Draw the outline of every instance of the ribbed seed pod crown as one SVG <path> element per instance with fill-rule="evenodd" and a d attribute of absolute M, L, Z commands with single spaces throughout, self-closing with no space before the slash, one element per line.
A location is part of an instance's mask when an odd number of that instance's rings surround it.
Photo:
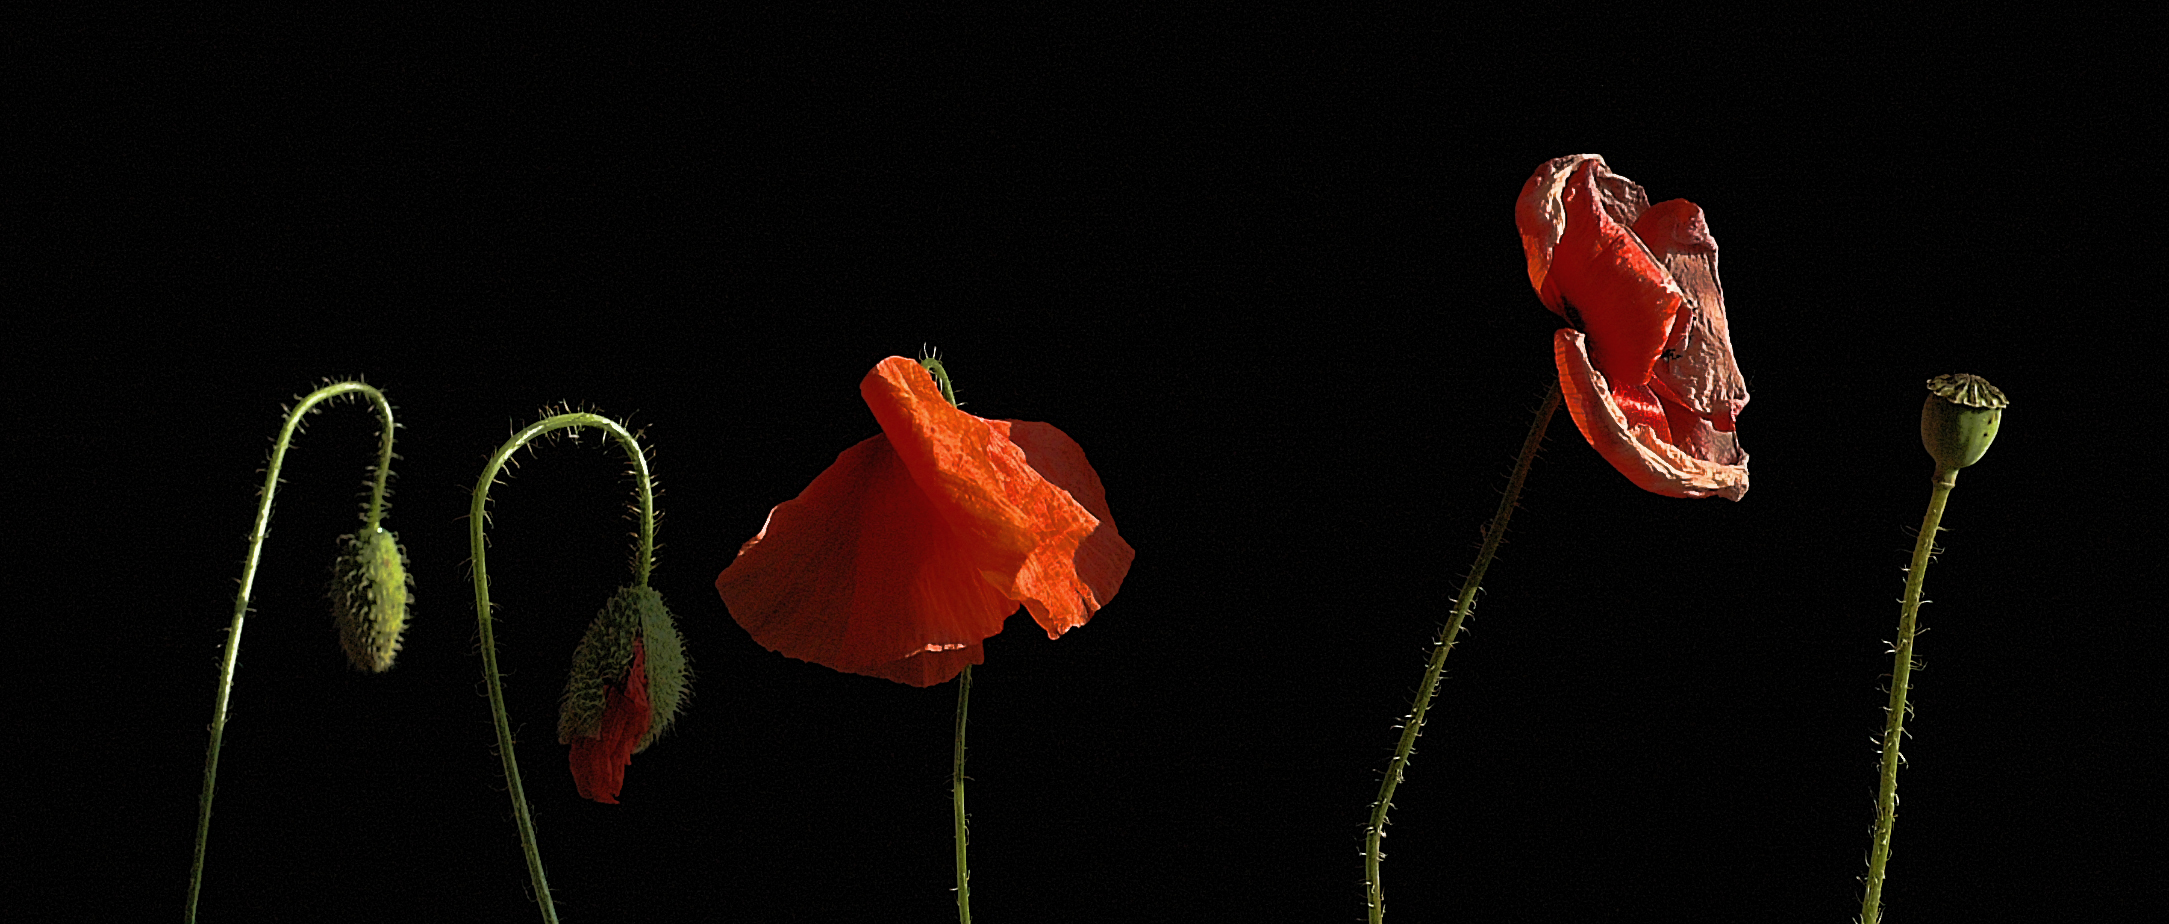
<path fill-rule="evenodd" d="M 1972 465 L 1983 456 L 1997 435 L 2002 411 L 2009 403 L 2003 393 L 1981 377 L 1968 374 L 1940 375 L 1927 381 L 1929 393 L 1922 411 L 1922 437 L 1924 446 L 1942 467 L 1954 470 Z"/>
<path fill-rule="evenodd" d="M 574 654 L 572 668 L 561 699 L 558 741 L 569 745 L 574 738 L 594 737 L 600 733 L 608 685 L 624 686 L 634 658 L 633 640 L 637 631 L 645 654 L 648 699 L 654 716 L 634 753 L 643 751 L 667 730 L 684 707 L 689 695 L 690 671 L 684 651 L 683 640 L 673 617 L 656 591 L 645 585 L 624 587 L 608 601 L 589 626 Z"/>
<path fill-rule="evenodd" d="M 340 536 L 341 551 L 333 567 L 334 577 L 328 593 L 341 646 L 351 664 L 358 670 L 381 672 L 389 668 L 401 646 L 401 638 L 412 596 L 412 577 L 408 570 L 406 553 L 393 532 L 378 528 L 372 534 Z"/>

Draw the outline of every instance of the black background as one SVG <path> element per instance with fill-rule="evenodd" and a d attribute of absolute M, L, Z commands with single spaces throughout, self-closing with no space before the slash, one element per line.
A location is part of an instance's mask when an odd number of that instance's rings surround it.
<path fill-rule="evenodd" d="M 1548 380 L 1553 319 L 1528 290 L 1511 204 L 1543 159 L 1592 150 L 1661 199 L 1700 203 L 1721 246 L 1735 346 L 1755 399 L 1740 421 L 1755 480 L 1744 502 L 1670 500 L 1633 489 L 1559 415 L 1393 812 L 1385 879 L 1391 920 L 1605 921 L 1660 908 L 1683 920 L 1844 921 L 1857 911 L 1896 598 L 1929 484 L 1915 421 L 1928 375 L 1981 373 L 2014 398 L 1999 444 L 1960 480 L 1929 589 L 1888 902 L 1892 920 L 2024 920 L 2160 906 L 2159 792 L 2149 761 L 2159 649 L 2131 525 L 2158 512 L 2139 350 L 2158 295 L 2155 177 L 2140 127 L 2159 120 L 2108 23 L 2091 30 L 1883 19 L 1803 24 L 1028 16 L 882 19 L 840 13 L 716 23 L 557 19 L 83 18 L 40 40 L 17 161 L 7 390 L 17 405 L 12 701 L 19 720 L 12 903 L 57 916 L 159 920 L 182 906 L 216 663 L 264 462 L 284 404 L 325 377 L 364 376 L 390 393 L 401 421 L 392 514 L 420 586 L 404 654 L 385 676 L 344 668 L 321 599 L 336 536 L 350 531 L 376 426 L 353 404 L 318 413 L 290 455 L 254 598 L 225 746 L 202 912 L 208 920 L 533 920 L 480 682 L 464 516 L 484 456 L 552 401 L 592 407 L 642 428 L 664 491 L 658 587 L 680 618 L 699 677 L 678 732 L 634 760 L 618 807 L 579 801 L 552 733 L 562 673 L 586 620 L 628 576 L 623 459 L 596 437 L 541 446 L 494 495 L 489 560 L 520 761 L 564 920 L 950 920 L 949 769 L 953 693 L 840 674 L 762 650 L 728 617 L 711 582 L 768 512 L 876 427 L 855 386 L 881 357 L 939 347 L 974 414 L 1054 422 L 1087 448 L 1137 560 L 1118 598 L 1059 642 L 1015 617 L 975 674 L 970 756 L 974 906 L 981 921 L 1360 920 L 1362 825 L 1425 657 Z"/>

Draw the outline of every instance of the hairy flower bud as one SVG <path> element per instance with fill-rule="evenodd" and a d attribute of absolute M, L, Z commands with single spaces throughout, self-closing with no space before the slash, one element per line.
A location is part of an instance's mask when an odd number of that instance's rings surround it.
<path fill-rule="evenodd" d="M 635 660 L 635 638 L 640 639 L 646 676 L 640 683 L 646 689 L 654 717 L 635 751 L 643 750 L 671 724 L 687 700 L 690 675 L 679 630 L 659 594 L 647 585 L 622 588 L 608 601 L 589 626 L 575 652 L 572 669 L 561 699 L 559 743 L 569 744 L 575 738 L 595 736 L 601 728 L 608 686 L 628 687 Z"/>
<path fill-rule="evenodd" d="M 614 805 L 632 754 L 643 751 L 671 725 L 686 701 L 689 676 L 680 633 L 658 593 L 643 585 L 623 588 L 607 602 L 590 625 L 575 652 L 573 666 L 561 699 L 559 743 L 570 745 L 570 766 L 580 796 Z"/>
<path fill-rule="evenodd" d="M 1990 446 L 1998 432 L 2002 410 L 2009 404 L 2004 394 L 1983 378 L 1968 374 L 1939 375 L 1926 383 L 1930 394 L 1923 407 L 1921 428 L 1924 447 L 1942 468 L 1954 470 L 1970 466 L 1979 460 Z"/>
<path fill-rule="evenodd" d="M 334 578 L 328 591 L 340 644 L 355 669 L 381 673 L 389 668 L 401 646 L 401 636 L 407 620 L 408 605 L 412 599 L 412 576 L 408 570 L 406 553 L 394 533 L 380 528 L 366 535 L 340 537 L 342 549 L 333 567 Z"/>

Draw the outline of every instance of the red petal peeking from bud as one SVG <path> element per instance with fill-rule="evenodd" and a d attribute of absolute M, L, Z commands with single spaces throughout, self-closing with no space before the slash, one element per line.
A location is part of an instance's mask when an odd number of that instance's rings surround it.
<path fill-rule="evenodd" d="M 1683 199 L 1651 204 L 1639 186 L 1609 171 L 1601 156 L 1584 154 L 1557 158 L 1541 166 L 1524 186 L 1515 210 L 1531 281 L 1543 303 L 1574 326 L 1555 337 L 1555 357 L 1565 402 L 1585 438 L 1619 471 L 1645 490 L 1677 497 L 1723 496 L 1737 501 L 1748 490 L 1747 454 L 1739 448 L 1735 421 L 1749 397 L 1734 360 L 1717 269 L 1717 246 L 1700 208 Z"/>
<path fill-rule="evenodd" d="M 581 797 L 606 804 L 618 804 L 617 796 L 622 788 L 626 767 L 653 720 L 653 713 L 648 691 L 646 655 L 642 641 L 636 636 L 631 667 L 623 683 L 610 685 L 606 690 L 606 704 L 598 734 L 593 737 L 576 737 L 570 740 L 569 760 L 577 791 Z"/>
<path fill-rule="evenodd" d="M 901 356 L 880 362 L 861 383 L 861 392 L 884 432 L 843 452 L 799 497 L 773 508 L 764 527 L 717 578 L 716 587 L 734 618 L 762 645 L 786 655 L 841 670 L 922 686 L 943 682 L 984 659 L 982 645 L 1021 604 L 1053 638 L 1085 622 L 1116 593 L 1135 554 L 1116 530 L 1098 478 L 1073 439 L 1045 423 L 982 419 L 949 406 L 923 367 Z"/>

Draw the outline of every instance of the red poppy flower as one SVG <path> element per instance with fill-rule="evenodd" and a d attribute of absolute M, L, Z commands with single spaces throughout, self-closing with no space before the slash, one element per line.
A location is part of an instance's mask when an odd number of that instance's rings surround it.
<path fill-rule="evenodd" d="M 884 432 L 848 449 L 797 498 L 774 507 L 762 529 L 719 576 L 715 585 L 734 618 L 761 644 L 780 653 L 837 669 L 924 687 L 947 680 L 983 659 L 983 644 L 1021 604 L 1053 639 L 1085 622 L 1117 592 L 1135 553 L 1116 531 L 1101 483 L 1077 443 L 1048 423 L 982 419 L 950 406 L 924 368 L 905 357 L 889 357 L 862 379 L 861 392 Z"/>
<path fill-rule="evenodd" d="M 1532 283 L 1545 305 L 1573 325 L 1555 335 L 1555 358 L 1565 403 L 1584 437 L 1618 470 L 1643 489 L 1670 496 L 1742 498 L 1748 489 L 1747 454 L 1740 449 L 1734 423 L 1749 397 L 1733 357 L 1717 268 L 1717 247 L 1698 206 L 1681 198 L 1651 205 L 1640 186 L 1610 172 L 1601 156 L 1585 154 L 1556 158 L 1539 167 L 1522 189 L 1515 211 Z"/>
<path fill-rule="evenodd" d="M 648 733 L 655 714 L 650 700 L 646 651 L 638 637 L 633 639 L 633 656 L 629 672 L 620 682 L 605 684 L 605 705 L 596 735 L 571 737 L 569 759 L 578 794 L 584 798 L 607 804 L 618 804 L 616 797 L 622 788 L 626 767 Z"/>

